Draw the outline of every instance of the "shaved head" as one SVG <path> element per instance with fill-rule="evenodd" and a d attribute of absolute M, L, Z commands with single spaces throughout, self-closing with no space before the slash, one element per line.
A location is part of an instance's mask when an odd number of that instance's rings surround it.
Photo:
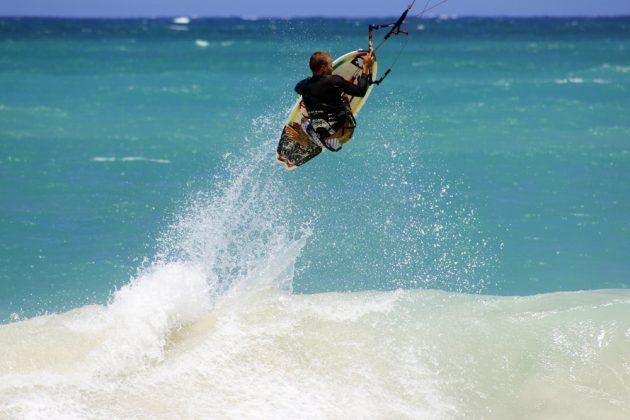
<path fill-rule="evenodd" d="M 327 66 L 332 61 L 332 57 L 327 53 L 322 51 L 318 51 L 313 53 L 310 59 L 309 64 L 311 71 L 315 74 L 319 73 L 323 67 Z"/>

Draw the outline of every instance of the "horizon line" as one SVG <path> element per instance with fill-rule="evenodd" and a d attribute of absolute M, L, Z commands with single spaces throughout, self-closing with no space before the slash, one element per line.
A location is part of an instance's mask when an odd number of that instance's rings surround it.
<path fill-rule="evenodd" d="M 220 15 L 216 16 L 206 15 L 151 15 L 114 15 L 110 16 L 82 15 L 33 14 L 19 15 L 4 14 L 0 13 L 0 18 L 29 19 L 99 19 L 108 20 L 141 19 L 158 20 L 182 18 L 187 18 L 191 20 L 216 19 L 235 19 L 247 21 L 266 20 L 291 20 L 324 19 L 342 19 L 346 20 L 351 19 L 396 19 L 398 16 L 333 16 L 311 15 L 279 16 L 230 15 Z M 566 15 L 551 15 L 533 14 L 529 15 L 483 14 L 431 14 L 423 16 L 410 16 L 408 20 L 434 19 L 451 20 L 473 18 L 516 19 L 601 19 L 617 18 L 630 18 L 630 13 L 626 14 L 613 14 L 591 15 L 584 14 Z"/>

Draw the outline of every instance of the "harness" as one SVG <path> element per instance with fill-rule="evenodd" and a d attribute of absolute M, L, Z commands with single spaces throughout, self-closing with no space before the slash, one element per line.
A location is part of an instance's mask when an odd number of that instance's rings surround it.
<path fill-rule="evenodd" d="M 342 106 L 333 106 L 324 103 L 320 103 L 316 106 L 308 109 L 309 118 L 312 126 L 320 138 L 324 139 L 334 134 L 341 128 L 343 137 L 346 129 L 352 129 L 356 127 L 356 121 L 351 111 L 350 106 L 346 99 L 342 97 Z"/>

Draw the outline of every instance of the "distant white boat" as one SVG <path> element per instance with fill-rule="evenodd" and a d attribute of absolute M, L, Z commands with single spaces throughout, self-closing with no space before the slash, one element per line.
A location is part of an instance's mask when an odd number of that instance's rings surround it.
<path fill-rule="evenodd" d="M 189 17 L 185 17 L 183 16 L 181 17 L 177 17 L 173 19 L 173 23 L 177 24 L 181 24 L 185 25 L 190 23 L 191 19 Z"/>

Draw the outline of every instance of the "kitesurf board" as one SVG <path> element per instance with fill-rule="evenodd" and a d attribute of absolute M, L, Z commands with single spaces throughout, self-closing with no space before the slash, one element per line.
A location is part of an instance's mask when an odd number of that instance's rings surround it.
<path fill-rule="evenodd" d="M 276 161 L 285 165 L 287 170 L 293 169 L 307 162 L 316 156 L 322 151 L 321 147 L 310 141 L 307 146 L 299 143 L 291 139 L 287 133 L 287 129 L 301 130 L 300 124 L 308 119 L 308 114 L 300 97 L 292 108 L 284 127 L 278 144 Z M 346 54 L 333 61 L 333 74 L 337 74 L 343 77 L 354 84 L 362 71 L 363 63 L 363 56 L 368 52 L 364 50 L 357 50 Z M 370 85 L 364 97 L 349 97 L 351 111 L 355 117 L 366 101 L 374 85 Z M 376 59 L 371 69 L 373 81 L 376 79 L 377 71 Z M 349 139 L 340 141 L 346 143 Z"/>

